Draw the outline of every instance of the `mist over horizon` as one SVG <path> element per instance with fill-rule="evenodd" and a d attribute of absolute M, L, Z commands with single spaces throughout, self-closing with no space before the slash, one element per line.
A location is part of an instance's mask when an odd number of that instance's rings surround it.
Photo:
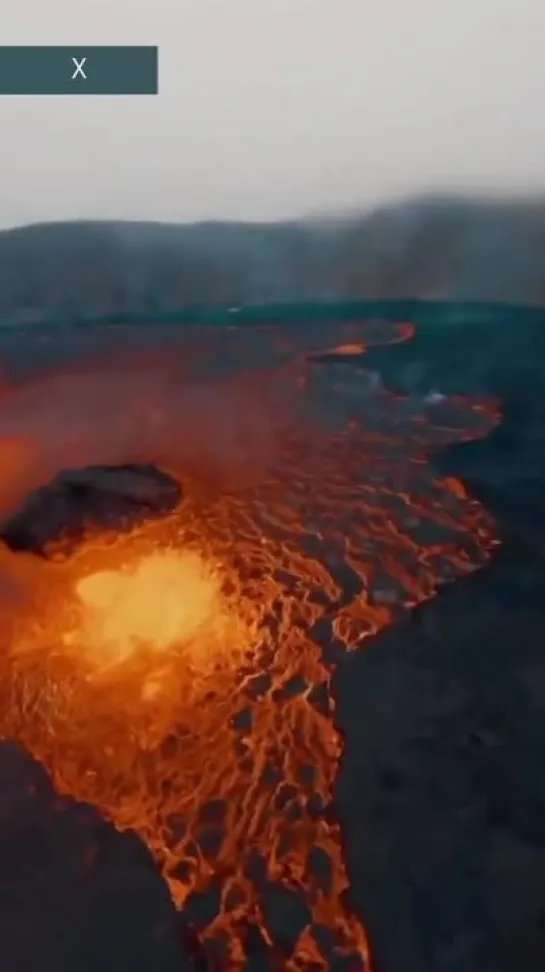
<path fill-rule="evenodd" d="M 155 313 L 186 306 L 352 298 L 433 298 L 545 303 L 545 128 L 538 120 L 545 75 L 541 44 L 545 29 L 545 7 L 537 0 L 461 0 L 455 5 L 429 0 L 387 0 L 379 6 L 355 0 L 161 0 L 137 10 L 126 0 L 78 0 L 77 10 L 62 0 L 35 10 L 34 0 L 22 0 L 3 22 L 3 44 L 105 45 L 156 44 L 159 48 L 159 95 L 151 97 L 0 97 L 0 122 L 4 134 L 0 202 L 0 323 L 121 313 Z"/>
<path fill-rule="evenodd" d="M 495 195 L 469 196 L 452 193 L 423 195 L 393 201 L 362 213 L 357 211 L 274 222 L 227 221 L 217 220 L 189 223 L 112 220 L 79 220 L 36 223 L 0 232 L 0 320 L 3 324 L 33 322 L 56 318 L 66 320 L 113 314 L 157 314 L 190 307 L 340 299 L 410 299 L 414 298 L 497 301 L 545 305 L 545 194 L 503 198 Z"/>
<path fill-rule="evenodd" d="M 539 122 L 545 67 L 542 55 L 545 9 L 538 0 L 461 0 L 456 5 L 429 0 L 385 0 L 381 5 L 355 0 L 161 0 L 136 8 L 127 0 L 53 0 L 42 7 L 33 0 L 22 0 L 2 18 L 3 45 L 159 45 L 159 95 L 155 97 L 1 97 L 0 120 L 3 134 L 0 227 L 78 217 L 187 221 L 284 220 L 314 213 L 373 208 L 382 201 L 425 193 L 529 193 L 545 191 L 542 162 L 545 151 L 545 128 Z"/>

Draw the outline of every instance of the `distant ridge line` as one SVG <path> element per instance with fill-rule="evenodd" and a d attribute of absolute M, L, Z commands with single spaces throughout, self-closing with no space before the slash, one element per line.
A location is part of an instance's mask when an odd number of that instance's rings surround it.
<path fill-rule="evenodd" d="M 455 300 L 430 300 L 422 298 L 407 299 L 327 299 L 264 303 L 233 306 L 194 306 L 161 311 L 114 312 L 98 315 L 63 317 L 57 315 L 22 321 L 0 321 L 0 327 L 26 330 L 39 328 L 70 329 L 100 326 L 147 326 L 158 325 L 249 326 L 263 324 L 310 324 L 341 318 L 346 321 L 375 317 L 391 320 L 427 320 L 432 317 L 439 323 L 469 322 L 473 317 L 481 323 L 488 319 L 496 323 L 502 318 L 512 317 L 514 311 L 526 319 L 545 318 L 545 307 L 502 302 Z"/>

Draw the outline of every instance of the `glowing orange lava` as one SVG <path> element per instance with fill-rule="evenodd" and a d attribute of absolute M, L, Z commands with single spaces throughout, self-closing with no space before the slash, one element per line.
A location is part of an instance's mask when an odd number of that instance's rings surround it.
<path fill-rule="evenodd" d="M 0 661 L 0 727 L 3 737 L 17 737 L 43 762 L 60 791 L 97 805 L 120 829 L 133 828 L 151 848 L 179 907 L 184 908 L 208 954 L 229 972 L 246 968 L 248 930 L 253 925 L 277 969 L 298 972 L 332 968 L 334 953 L 346 957 L 353 972 L 369 968 L 369 948 L 361 919 L 350 910 L 339 824 L 330 804 L 342 747 L 330 688 L 335 656 L 356 648 L 405 609 L 433 596 L 440 585 L 483 565 L 497 542 L 490 517 L 454 480 L 435 478 L 425 459 L 426 449 L 485 434 L 498 417 L 494 403 L 452 399 L 433 410 L 366 384 L 357 366 L 312 364 L 307 354 L 332 348 L 353 361 L 369 343 L 410 337 L 411 327 L 374 323 L 290 336 L 275 330 L 223 332 L 211 344 L 181 335 L 164 350 L 155 335 L 155 356 L 126 360 L 122 371 L 80 368 L 76 381 L 61 372 L 12 390 L 0 426 L 0 444 L 10 456 L 9 477 L 0 491 L 2 509 L 57 469 L 80 462 L 157 460 L 184 483 L 184 500 L 176 514 L 123 536 L 91 535 L 76 555 L 56 563 L 0 552 L 0 606 L 6 646 Z M 298 895 L 303 911 L 293 941 L 278 940 L 269 908 L 272 888 Z M 205 919 L 192 907 L 197 896 L 218 888 L 217 909 Z"/>
<path fill-rule="evenodd" d="M 204 640 L 207 625 L 217 625 L 221 613 L 219 579 L 196 553 L 154 553 L 124 570 L 102 570 L 83 577 L 76 585 L 76 592 L 83 605 L 83 616 L 78 630 L 71 632 L 72 640 L 77 639 L 97 658 L 116 665 L 140 651 L 163 653 L 179 644 Z"/>

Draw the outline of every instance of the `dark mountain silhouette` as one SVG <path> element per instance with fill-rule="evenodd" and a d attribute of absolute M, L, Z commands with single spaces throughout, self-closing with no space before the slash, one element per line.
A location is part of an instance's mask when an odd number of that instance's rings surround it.
<path fill-rule="evenodd" d="M 64 319 L 105 313 L 156 312 L 180 307 L 317 298 L 359 297 L 380 298 L 424 297 L 461 298 L 545 304 L 545 200 L 540 198 L 516 199 L 506 201 L 444 195 L 392 203 L 366 213 L 274 223 L 227 223 L 173 224 L 88 220 L 33 225 L 0 232 L 0 322 L 32 321 L 55 314 Z"/>

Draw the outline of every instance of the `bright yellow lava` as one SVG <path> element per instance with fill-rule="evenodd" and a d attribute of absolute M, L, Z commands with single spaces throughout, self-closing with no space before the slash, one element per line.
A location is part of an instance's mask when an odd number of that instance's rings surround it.
<path fill-rule="evenodd" d="M 106 664 L 116 664 L 124 662 L 140 649 L 159 653 L 195 639 L 201 629 L 213 622 L 220 609 L 221 587 L 219 574 L 194 552 L 166 552 L 150 555 L 128 569 L 98 571 L 80 579 L 76 586 L 76 592 L 83 608 L 78 638 Z"/>

